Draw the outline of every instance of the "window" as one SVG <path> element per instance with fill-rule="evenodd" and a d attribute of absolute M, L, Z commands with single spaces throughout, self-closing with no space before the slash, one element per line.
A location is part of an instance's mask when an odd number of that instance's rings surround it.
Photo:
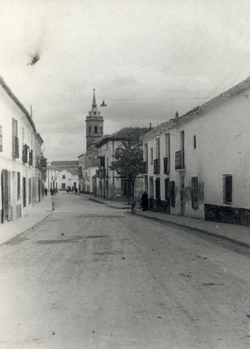
<path fill-rule="evenodd" d="M 18 121 L 13 118 L 12 121 L 12 156 L 15 158 L 19 158 L 19 147 L 18 130 Z"/>
<path fill-rule="evenodd" d="M 165 135 L 165 145 L 166 153 L 166 157 L 170 158 L 170 135 L 169 133 Z"/>
<path fill-rule="evenodd" d="M 89 126 L 89 132 L 91 132 L 91 126 Z"/>
<path fill-rule="evenodd" d="M 95 126 L 94 129 L 94 133 L 97 134 L 97 126 Z"/>
<path fill-rule="evenodd" d="M 223 203 L 228 204 L 232 203 L 232 175 L 223 175 Z"/>
<path fill-rule="evenodd" d="M 199 205 L 199 196 L 198 181 L 198 177 L 193 177 L 191 178 L 192 188 L 192 208 L 194 209 L 198 209 Z"/>
<path fill-rule="evenodd" d="M 193 138 L 193 149 L 196 149 L 196 135 L 194 135 Z"/>
<path fill-rule="evenodd" d="M 102 135 L 103 130 L 101 126 L 100 128 L 100 132 Z"/>
<path fill-rule="evenodd" d="M 65 189 L 66 187 L 65 183 L 62 183 L 61 185 L 61 189 Z"/>
<path fill-rule="evenodd" d="M 150 148 L 150 154 L 151 164 L 153 164 L 153 148 Z"/>
<path fill-rule="evenodd" d="M 62 179 L 66 179 L 66 176 L 64 175 L 62 175 Z"/>
<path fill-rule="evenodd" d="M 172 207 L 175 207 L 175 183 L 174 181 L 170 181 L 170 203 Z"/>
<path fill-rule="evenodd" d="M 3 139 L 2 130 L 2 126 L 0 126 L 0 152 L 4 151 L 3 150 Z"/>
<path fill-rule="evenodd" d="M 160 157 L 160 139 L 158 136 L 156 139 L 156 159 L 159 159 Z"/>
<path fill-rule="evenodd" d="M 30 150 L 29 155 L 29 165 L 32 166 L 33 166 L 33 150 Z"/>
<path fill-rule="evenodd" d="M 100 158 L 100 168 L 104 168 L 105 166 L 105 158 L 106 157 L 102 156 Z"/>
<path fill-rule="evenodd" d="M 148 163 L 148 145 L 149 144 L 145 143 L 144 148 L 144 158 L 146 163 Z"/>

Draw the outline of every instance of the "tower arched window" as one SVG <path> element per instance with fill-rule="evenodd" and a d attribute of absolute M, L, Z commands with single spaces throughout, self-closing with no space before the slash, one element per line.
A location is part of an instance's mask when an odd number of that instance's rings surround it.
<path fill-rule="evenodd" d="M 89 132 L 91 132 L 91 126 L 89 126 Z"/>
<path fill-rule="evenodd" d="M 97 134 L 97 126 L 95 126 L 94 129 L 94 133 Z"/>

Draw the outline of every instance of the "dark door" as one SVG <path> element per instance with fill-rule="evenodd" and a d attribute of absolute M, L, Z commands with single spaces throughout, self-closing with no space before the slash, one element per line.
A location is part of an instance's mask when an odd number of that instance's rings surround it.
<path fill-rule="evenodd" d="M 27 178 L 23 177 L 23 207 L 26 207 L 26 179 Z"/>
<path fill-rule="evenodd" d="M 180 197 L 181 211 L 181 215 L 184 216 L 185 214 L 185 178 L 186 177 L 182 176 L 180 178 Z"/>
<path fill-rule="evenodd" d="M 2 198 L 2 210 L 1 221 L 3 222 L 10 219 L 8 209 L 9 211 L 9 192 L 10 190 L 9 186 L 8 171 L 6 170 L 2 170 L 1 177 Z"/>

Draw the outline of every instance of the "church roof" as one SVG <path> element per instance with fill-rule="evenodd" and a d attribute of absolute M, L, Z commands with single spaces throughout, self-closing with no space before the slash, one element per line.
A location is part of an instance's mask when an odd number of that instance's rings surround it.
<path fill-rule="evenodd" d="M 63 167 L 78 166 L 78 161 L 76 160 L 77 161 L 73 160 L 68 160 L 70 161 L 52 161 L 51 164 L 53 166 L 55 166 L 59 168 L 59 167 Z"/>
<path fill-rule="evenodd" d="M 130 127 L 127 127 L 119 130 L 110 135 L 106 135 L 98 139 L 95 143 L 95 145 L 97 148 L 101 146 L 111 140 L 126 140 L 129 136 L 133 135 L 139 138 L 140 137 L 151 130 L 148 128 Z"/>

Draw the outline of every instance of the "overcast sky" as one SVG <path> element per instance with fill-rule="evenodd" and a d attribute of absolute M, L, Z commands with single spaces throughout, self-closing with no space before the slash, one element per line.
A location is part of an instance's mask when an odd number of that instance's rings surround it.
<path fill-rule="evenodd" d="M 105 99 L 108 108 L 99 108 L 105 120 L 103 133 L 108 134 L 127 126 L 148 126 L 150 122 L 154 126 L 173 117 L 177 110 L 180 115 L 201 104 L 250 76 L 250 0 L 74 0 L 0 0 L 0 75 L 29 112 L 31 104 L 35 124 L 44 141 L 45 155 L 49 160 L 64 160 L 75 159 L 85 151 L 85 118 L 91 108 L 93 88 L 96 88 L 96 95 L 98 106 Z M 40 53 L 40 60 L 34 65 L 28 65 L 31 54 Z"/>

